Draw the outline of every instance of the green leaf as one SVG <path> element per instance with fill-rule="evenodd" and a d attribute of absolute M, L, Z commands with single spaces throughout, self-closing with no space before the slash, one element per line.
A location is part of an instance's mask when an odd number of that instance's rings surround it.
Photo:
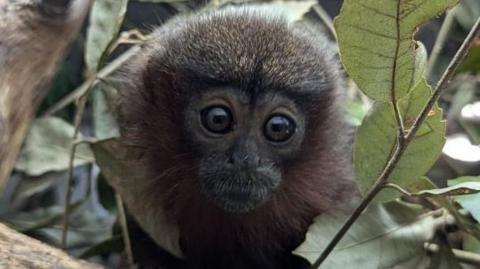
<path fill-rule="evenodd" d="M 455 201 L 459 203 L 463 208 L 469 211 L 472 216 L 476 221 L 480 222 L 480 192 L 475 194 L 471 194 L 459 196 L 455 196 Z M 470 186 L 474 185 L 478 187 L 480 184 L 480 176 L 466 176 L 448 180 L 448 185 L 454 187 Z"/>
<path fill-rule="evenodd" d="M 384 168 L 397 142 L 397 128 L 392 105 L 390 103 L 376 102 L 357 131 L 354 156 L 354 165 L 361 192 L 365 194 L 369 190 Z M 442 118 L 442 110 L 435 106 L 420 128 L 393 171 L 389 178 L 389 182 L 405 187 L 411 184 L 417 179 L 425 174 L 437 159 L 440 154 L 445 141 L 444 135 L 446 126 Z M 431 91 L 423 78 L 413 91 L 398 102 L 403 116 L 405 128 L 410 128 L 413 122 L 431 95 Z M 383 190 L 377 197 L 377 201 L 388 201 L 396 198 L 401 195 L 393 190 Z"/>
<path fill-rule="evenodd" d="M 15 168 L 31 176 L 38 176 L 51 171 L 63 171 L 68 169 L 70 157 L 70 153 L 73 143 L 74 127 L 60 118 L 50 117 L 36 119 L 33 123 L 26 138 L 21 152 Z M 93 162 L 94 158 L 89 146 L 85 144 L 81 144 L 76 147 L 76 154 L 74 162 L 74 166 L 84 165 Z"/>
<path fill-rule="evenodd" d="M 103 140 L 116 137 L 119 137 L 119 128 L 114 114 L 112 110 L 114 104 L 109 103 L 109 94 L 106 94 L 107 88 L 112 86 L 101 84 L 92 90 L 92 103 L 94 132 L 96 139 Z"/>
<path fill-rule="evenodd" d="M 418 207 L 412 207 L 401 203 L 394 202 L 383 205 L 372 205 L 361 215 L 322 265 L 321 269 L 356 268 L 368 269 L 399 268 L 423 268 L 415 266 L 425 260 L 424 242 L 432 237 L 433 217 L 428 216 L 419 217 L 422 210 Z M 303 257 L 312 263 L 317 258 L 343 223 L 343 219 L 323 214 L 315 219 L 314 223 L 309 229 L 305 240 L 293 253 Z"/>
<path fill-rule="evenodd" d="M 437 189 L 423 190 L 417 193 L 412 194 L 415 196 L 422 196 L 426 197 L 431 196 L 442 196 L 465 195 L 469 195 L 473 194 L 478 193 L 480 192 L 480 179 L 479 182 L 464 182 L 454 185 L 450 187 L 441 188 Z"/>
<path fill-rule="evenodd" d="M 388 1 L 368 0 L 344 0 L 339 16 L 335 20 L 334 24 L 337 31 L 341 60 L 348 73 L 355 81 L 361 90 L 368 96 L 376 100 L 389 101 L 395 101 L 409 93 L 412 88 L 418 83 L 424 67 L 424 62 L 416 59 L 423 56 L 423 52 L 416 49 L 418 45 L 412 38 L 420 25 L 457 3 L 457 0 L 394 0 Z"/>
<path fill-rule="evenodd" d="M 469 51 L 465 59 L 459 67 L 458 66 L 457 72 L 460 73 L 464 72 L 479 73 L 480 71 L 480 39 L 478 39 L 478 41 Z"/>
<path fill-rule="evenodd" d="M 88 71 L 92 73 L 96 73 L 108 49 L 117 35 L 123 20 L 127 8 L 128 0 L 95 0 L 89 18 L 89 26 L 87 30 L 87 35 L 85 49 L 85 61 Z"/>

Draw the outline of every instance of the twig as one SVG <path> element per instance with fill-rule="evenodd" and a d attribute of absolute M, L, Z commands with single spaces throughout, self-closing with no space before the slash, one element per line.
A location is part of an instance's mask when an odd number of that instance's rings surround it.
<path fill-rule="evenodd" d="M 79 98 L 83 95 L 92 87 L 96 86 L 100 79 L 104 79 L 110 75 L 121 67 L 141 50 L 141 45 L 135 45 L 129 49 L 110 63 L 100 70 L 95 78 L 88 80 L 84 82 L 72 92 L 50 108 L 44 113 L 44 116 L 49 116 L 54 114 L 61 110 Z"/>
<path fill-rule="evenodd" d="M 439 31 L 433 48 L 431 54 L 428 64 L 426 76 L 429 82 L 433 82 L 432 79 L 433 72 L 437 64 L 438 57 L 442 51 L 447 39 L 453 25 L 454 20 L 455 16 L 455 9 L 447 11 L 445 18 Z"/>
<path fill-rule="evenodd" d="M 405 151 L 408 145 L 413 139 L 416 133 L 441 95 L 445 90 L 453 76 L 459 64 L 463 61 L 474 41 L 476 36 L 480 33 L 480 17 L 475 24 L 443 74 L 431 96 L 427 103 L 415 121 L 405 137 L 404 143 L 396 146 L 394 151 L 382 172 L 375 182 L 372 188 L 366 195 L 359 205 L 338 231 L 321 254 L 319 258 L 313 263 L 312 268 L 318 268 L 336 246 L 363 211 L 383 187 L 398 162 Z"/>
<path fill-rule="evenodd" d="M 115 198 L 116 196 L 116 202 L 118 210 L 118 214 L 122 231 L 122 235 L 125 247 L 124 246 L 127 257 L 128 263 L 129 263 L 129 267 L 133 268 L 134 262 L 134 258 L 132 249 L 130 239 L 127 222 L 126 219 L 126 215 L 122 199 L 120 195 L 116 193 Z"/>
<path fill-rule="evenodd" d="M 67 249 L 67 236 L 69 224 L 70 206 L 71 194 L 72 194 L 71 190 L 73 181 L 73 170 L 76 148 L 79 144 L 84 143 L 92 143 L 97 140 L 91 139 L 87 139 L 83 140 L 77 141 L 73 143 L 72 148 L 70 152 L 68 175 L 66 185 L 64 203 L 65 201 L 64 208 L 63 218 L 62 231 L 62 239 L 61 244 L 63 249 Z M 76 134 L 73 135 L 76 136 Z"/>

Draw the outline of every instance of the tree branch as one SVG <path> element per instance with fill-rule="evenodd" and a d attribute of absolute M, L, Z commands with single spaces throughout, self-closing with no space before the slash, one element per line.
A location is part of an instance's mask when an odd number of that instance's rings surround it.
<path fill-rule="evenodd" d="M 441 95 L 445 90 L 453 77 L 458 66 L 463 61 L 474 42 L 475 38 L 480 32 L 480 17 L 475 24 L 459 49 L 451 61 L 437 84 L 433 93 L 405 137 L 404 143 L 396 145 L 394 152 L 390 158 L 381 174 L 375 182 L 371 190 L 366 195 L 360 204 L 342 226 L 312 266 L 312 268 L 318 268 L 328 256 L 368 205 L 374 198 L 387 182 L 388 178 L 393 171 L 410 142 L 412 141 L 416 133 Z"/>

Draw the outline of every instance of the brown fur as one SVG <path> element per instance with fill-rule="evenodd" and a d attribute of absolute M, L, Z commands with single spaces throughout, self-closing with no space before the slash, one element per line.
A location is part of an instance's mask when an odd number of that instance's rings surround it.
<path fill-rule="evenodd" d="M 138 184 L 144 195 L 137 203 L 145 203 L 146 212 L 133 212 L 133 214 L 150 214 L 154 216 L 162 210 L 179 228 L 182 247 L 188 261 L 196 268 L 297 268 L 298 261 L 289 254 L 304 238 L 305 232 L 316 215 L 343 210 L 356 191 L 351 172 L 350 155 L 344 138 L 338 70 L 331 51 L 326 46 L 327 41 L 281 20 L 246 10 L 227 10 L 176 19 L 159 29 L 147 49 L 130 68 L 123 106 L 122 134 L 126 143 L 142 148 L 148 169 L 148 178 Z M 239 214 L 228 214 L 208 202 L 202 194 L 196 176 L 197 163 L 182 127 L 182 110 L 188 102 L 192 92 L 206 87 L 205 80 L 210 80 L 214 83 L 228 83 L 250 90 L 253 97 L 267 87 L 290 92 L 289 96 L 302 104 L 302 110 L 307 116 L 306 134 L 300 151 L 282 163 L 282 184 L 267 202 L 252 212 Z"/>

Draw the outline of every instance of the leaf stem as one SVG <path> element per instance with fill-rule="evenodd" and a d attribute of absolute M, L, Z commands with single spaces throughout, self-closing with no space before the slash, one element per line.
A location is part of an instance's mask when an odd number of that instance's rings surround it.
<path fill-rule="evenodd" d="M 65 191 L 63 219 L 61 245 L 63 249 L 67 249 L 67 236 L 69 225 L 70 203 L 72 192 L 71 190 L 73 181 L 73 170 L 76 148 L 79 144 L 84 143 L 91 143 L 96 140 L 89 139 L 91 140 L 82 140 L 74 142 L 70 151 L 69 163 L 67 180 L 66 185 Z M 74 137 L 75 139 L 78 133 L 79 132 L 75 131 Z"/>
<path fill-rule="evenodd" d="M 449 64 L 436 86 L 432 95 L 406 135 L 403 143 L 396 146 L 394 151 L 379 177 L 377 179 L 371 189 L 362 200 L 360 204 L 349 217 L 323 251 L 317 260 L 313 263 L 312 268 L 318 268 L 333 250 L 346 233 L 363 211 L 374 198 L 387 182 L 388 178 L 393 171 L 396 165 L 405 151 L 408 145 L 413 139 L 416 133 L 441 95 L 443 93 L 453 77 L 458 66 L 466 56 L 470 48 L 473 44 L 476 36 L 480 33 L 480 18 L 478 18 L 475 24 L 459 49 Z"/>

